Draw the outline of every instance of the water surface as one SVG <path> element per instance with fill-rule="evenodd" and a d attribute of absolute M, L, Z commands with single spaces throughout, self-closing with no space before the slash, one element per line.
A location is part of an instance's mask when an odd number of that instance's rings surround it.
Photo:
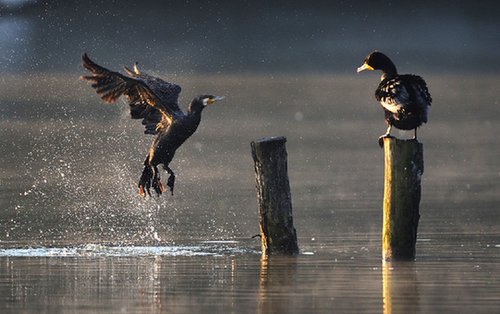
<path fill-rule="evenodd" d="M 0 148 L 2 152 L 0 178 L 0 295 L 2 312 L 154 312 L 305 313 L 316 312 L 389 313 L 496 312 L 500 305 L 500 240 L 498 208 L 500 203 L 500 151 L 496 134 L 500 133 L 500 112 L 496 90 L 500 80 L 494 76 L 426 75 L 434 99 L 429 123 L 418 132 L 424 147 L 425 170 L 422 183 L 421 215 L 416 262 L 384 265 L 381 260 L 381 212 L 383 185 L 383 157 L 376 138 L 385 131 L 383 114 L 373 98 L 378 76 L 333 75 L 277 76 L 257 75 L 204 75 L 174 78 L 183 88 L 181 103 L 186 104 L 194 94 L 209 92 L 227 96 L 226 100 L 205 110 L 199 130 L 179 151 L 171 165 L 177 174 L 175 195 L 143 199 L 137 196 L 136 185 L 151 138 L 142 134 L 142 126 L 129 119 L 125 104 L 103 105 L 87 85 L 71 75 L 52 76 L 20 75 L 6 77 L 0 88 Z M 250 238 L 259 232 L 250 142 L 262 136 L 286 135 L 294 215 L 301 253 L 297 258 L 273 258 L 262 262 L 258 240 Z M 396 136 L 407 137 L 412 134 L 395 131 Z"/>

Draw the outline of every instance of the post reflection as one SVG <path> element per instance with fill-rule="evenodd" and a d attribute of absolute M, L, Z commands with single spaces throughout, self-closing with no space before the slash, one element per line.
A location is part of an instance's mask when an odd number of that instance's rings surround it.
<path fill-rule="evenodd" d="M 293 312 L 293 302 L 284 302 L 280 295 L 286 295 L 293 291 L 297 282 L 297 258 L 289 256 L 270 256 L 268 257 L 262 256 L 260 263 L 259 283 L 258 302 L 258 313 L 288 313 Z"/>
<path fill-rule="evenodd" d="M 406 261 L 400 261 L 396 262 L 383 262 L 382 272 L 383 282 L 383 314 L 402 313 L 418 313 L 420 309 L 420 301 L 417 277 L 417 270 L 414 262 Z"/>

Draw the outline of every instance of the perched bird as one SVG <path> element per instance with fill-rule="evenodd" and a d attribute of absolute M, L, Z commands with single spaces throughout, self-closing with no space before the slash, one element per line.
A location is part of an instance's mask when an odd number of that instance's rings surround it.
<path fill-rule="evenodd" d="M 202 95 L 193 99 L 189 106 L 186 114 L 178 107 L 178 97 L 181 91 L 181 87 L 140 71 L 135 63 L 133 70 L 125 67 L 128 76 L 107 69 L 95 63 L 84 53 L 82 57 L 83 67 L 93 74 L 81 78 L 92 82 L 92 86 L 100 97 L 106 102 L 113 103 L 123 94 L 128 100 L 132 119 L 142 119 L 142 123 L 145 127 L 145 134 L 157 135 L 152 144 L 144 163 L 144 169 L 138 184 L 140 196 L 151 195 L 150 188 L 152 187 L 159 197 L 165 190 L 161 182 L 158 165 L 162 163 L 164 168 L 169 174 L 167 185 L 173 195 L 175 175 L 169 165 L 173 158 L 176 151 L 196 130 L 201 120 L 201 114 L 204 108 L 223 98 L 211 95 Z"/>
<path fill-rule="evenodd" d="M 379 101 L 385 112 L 385 117 L 388 127 L 386 133 L 379 138 L 379 142 L 382 147 L 384 137 L 390 137 L 390 133 L 392 126 L 404 130 L 409 130 L 414 129 L 414 139 L 417 140 L 417 128 L 427 122 L 428 108 L 431 104 L 432 100 L 425 81 L 419 76 L 410 74 L 404 75 L 399 75 L 393 62 L 384 54 L 375 50 L 365 58 L 363 65 L 357 68 L 358 73 L 365 70 L 382 70 L 381 81 L 375 93 L 375 98 Z"/>

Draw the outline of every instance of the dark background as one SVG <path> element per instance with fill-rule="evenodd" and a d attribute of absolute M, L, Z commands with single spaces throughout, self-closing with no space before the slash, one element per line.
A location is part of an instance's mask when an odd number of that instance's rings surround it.
<path fill-rule="evenodd" d="M 371 50 L 377 49 L 388 54 L 403 72 L 499 73 L 498 54 L 500 47 L 500 13 L 498 1 L 162 1 L 42 1 L 25 1 L 1 0 L 0 5 L 0 72 L 5 73 L 60 72 L 80 72 L 79 57 L 84 50 L 103 64 L 114 67 L 139 61 L 145 68 L 177 74 L 192 73 L 305 73 L 351 73 Z"/>

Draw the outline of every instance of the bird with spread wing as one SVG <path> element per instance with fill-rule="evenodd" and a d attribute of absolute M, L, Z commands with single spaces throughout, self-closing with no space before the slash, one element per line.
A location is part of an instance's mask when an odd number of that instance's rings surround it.
<path fill-rule="evenodd" d="M 162 164 L 169 175 L 167 185 L 173 195 L 175 175 L 169 165 L 173 158 L 176 151 L 196 130 L 201 120 L 201 114 L 204 108 L 223 98 L 218 96 L 208 95 L 202 95 L 193 99 L 189 105 L 186 114 L 178 107 L 178 98 L 182 88 L 177 85 L 139 71 L 136 63 L 132 70 L 125 66 L 126 75 L 109 70 L 95 63 L 84 53 L 82 57 L 83 67 L 92 73 L 80 78 L 92 82 L 92 86 L 103 100 L 108 103 L 114 103 L 121 96 L 125 96 L 129 103 L 131 119 L 142 119 L 142 123 L 145 127 L 145 134 L 156 135 L 144 163 L 144 169 L 138 184 L 140 196 L 151 195 L 150 188 L 154 189 L 159 197 L 165 190 L 160 178 L 158 165 Z"/>

